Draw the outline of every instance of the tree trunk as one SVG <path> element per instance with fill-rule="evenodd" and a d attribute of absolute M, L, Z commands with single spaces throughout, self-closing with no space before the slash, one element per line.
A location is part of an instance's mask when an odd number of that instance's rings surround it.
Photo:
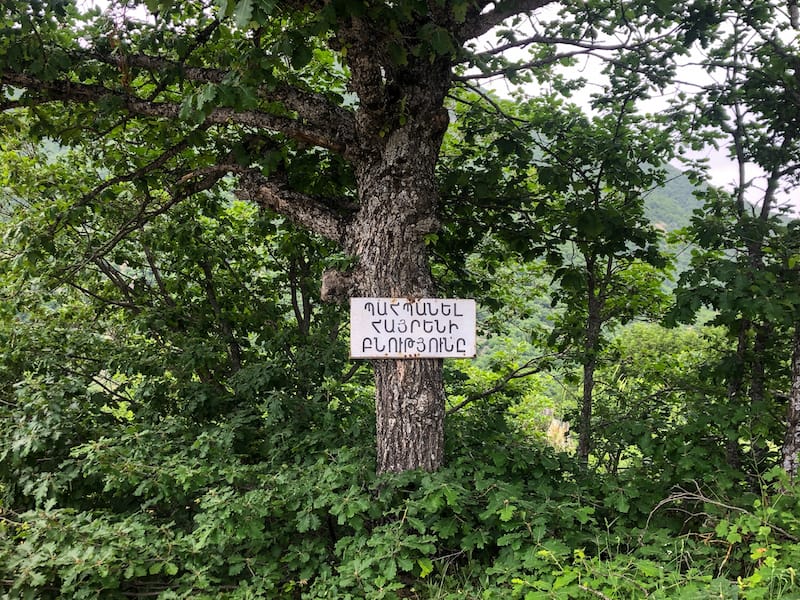
<path fill-rule="evenodd" d="M 751 326 L 749 320 L 743 319 L 739 323 L 739 330 L 737 336 L 737 347 L 735 356 L 736 364 L 729 378 L 727 388 L 728 410 L 732 411 L 736 404 L 742 401 L 742 389 L 744 385 L 745 363 L 749 334 Z M 739 423 L 734 423 L 729 420 L 727 424 L 729 429 L 725 433 L 725 445 L 726 461 L 729 466 L 740 471 L 742 467 L 741 449 L 739 443 Z"/>
<path fill-rule="evenodd" d="M 386 360 L 374 361 L 376 384 L 377 460 L 377 472 L 382 473 L 421 469 L 431 471 L 438 469 L 443 464 L 444 450 L 444 396 L 442 374 L 442 360 Z"/>
<path fill-rule="evenodd" d="M 359 214 L 355 255 L 359 257 L 355 286 L 360 295 L 371 297 L 429 297 L 436 294 L 429 268 L 424 236 L 434 229 L 435 193 L 433 167 L 438 146 L 398 132 L 393 141 L 398 145 L 382 157 L 382 162 L 364 169 L 359 178 L 363 207 Z M 417 469 L 434 470 L 442 466 L 444 437 L 444 392 L 441 359 L 397 359 L 373 361 L 376 387 L 377 473 Z"/>
<path fill-rule="evenodd" d="M 584 465 L 588 464 L 588 458 L 591 451 L 591 424 L 594 382 L 594 376 L 596 368 L 596 358 L 593 355 L 584 362 L 583 369 L 583 388 L 580 418 L 580 428 L 577 452 L 579 462 Z"/>
<path fill-rule="evenodd" d="M 764 360 L 768 353 L 769 340 L 774 331 L 769 323 L 761 323 L 755 326 L 752 355 L 750 396 L 751 442 L 751 458 L 754 470 L 753 479 L 757 479 L 767 461 L 769 450 L 763 432 L 767 430 L 767 423 L 770 419 L 770 413 L 766 395 L 766 372 Z"/>
<path fill-rule="evenodd" d="M 367 297 L 433 297 L 435 292 L 426 246 L 426 236 L 437 230 L 436 207 L 438 197 L 435 170 L 439 149 L 449 121 L 443 102 L 450 83 L 450 67 L 447 61 L 418 61 L 399 72 L 375 72 L 373 47 L 364 45 L 360 57 L 354 48 L 348 53 L 355 89 L 360 98 L 357 120 L 360 149 L 354 164 L 359 197 L 359 210 L 349 228 L 351 235 L 344 242 L 346 251 L 358 259 L 358 264 L 350 275 L 349 294 Z M 441 359 L 373 360 L 376 387 L 377 473 L 405 471 L 415 469 L 434 470 L 443 464 L 445 399 Z M 379 97 L 373 96 L 376 89 L 383 90 Z M 384 81 L 376 86 L 375 77 Z"/>
<path fill-rule="evenodd" d="M 577 452 L 579 461 L 584 465 L 588 464 L 588 458 L 591 451 L 591 422 L 593 403 L 593 392 L 595 385 L 595 376 L 603 319 L 604 300 L 605 286 L 601 284 L 599 291 L 597 278 L 595 271 L 595 259 L 587 259 L 587 318 L 584 336 L 583 381 L 583 388 L 580 419 L 580 428 Z"/>
<path fill-rule="evenodd" d="M 357 289 L 365 296 L 383 297 L 429 297 L 435 295 L 424 238 L 434 229 L 435 191 L 433 176 L 433 166 L 439 145 L 428 136 L 428 144 L 398 132 L 393 141 L 397 146 L 383 156 L 381 163 L 367 168 L 360 174 L 361 198 L 365 205 L 359 216 L 357 249 L 355 253 L 359 258 Z M 376 388 L 377 451 L 377 472 L 400 472 L 413 469 L 435 470 L 442 465 L 444 437 L 444 392 L 441 360 L 436 359 L 373 360 Z"/>
<path fill-rule="evenodd" d="M 791 388 L 788 405 L 786 430 L 782 450 L 782 466 L 793 481 L 797 477 L 800 464 L 800 325 L 796 325 L 793 344 Z"/>

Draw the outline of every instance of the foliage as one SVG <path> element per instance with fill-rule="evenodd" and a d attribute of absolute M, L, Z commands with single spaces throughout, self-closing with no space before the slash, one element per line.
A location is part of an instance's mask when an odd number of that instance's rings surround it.
<path fill-rule="evenodd" d="M 142 429 L 136 416 L 108 423 L 115 437 L 102 437 L 75 447 L 66 461 L 76 471 L 73 481 L 94 480 L 96 490 L 89 498 L 72 491 L 72 508 L 49 501 L 32 511 L 4 511 L 2 547 L 3 578 L 11 595 L 46 597 L 122 597 L 149 592 L 163 597 L 242 598 L 264 596 L 318 598 L 476 597 L 583 598 L 598 592 L 613 598 L 647 593 L 663 598 L 690 598 L 715 592 L 747 598 L 780 597 L 797 589 L 791 573 L 797 557 L 796 497 L 777 486 L 747 510 L 709 498 L 676 494 L 657 505 L 636 478 L 583 477 L 569 458 L 531 445 L 507 430 L 485 427 L 503 413 L 488 407 L 452 420 L 448 436 L 452 461 L 442 471 L 376 478 L 368 443 L 352 444 L 363 435 L 318 428 L 291 437 L 267 424 L 263 415 L 241 411 L 205 425 L 172 418 L 157 431 Z M 261 441 L 260 453 L 240 442 L 256 434 Z M 692 524 L 681 513 L 698 511 Z"/>
<path fill-rule="evenodd" d="M 697 196 L 705 202 L 693 218 L 686 234 L 696 245 L 689 268 L 681 276 L 670 322 L 690 322 L 702 306 L 714 310 L 714 322 L 724 326 L 731 341 L 731 350 L 721 358 L 717 374 L 726 391 L 729 423 L 727 462 L 732 466 L 748 470 L 752 477 L 774 462 L 775 439 L 784 438 L 781 454 L 788 471 L 792 471 L 800 438 L 794 395 L 779 390 L 794 390 L 798 375 L 784 358 L 797 354 L 793 344 L 797 321 L 795 254 L 797 225 L 780 197 L 796 188 L 799 159 L 796 118 L 784 114 L 783 98 L 797 95 L 797 82 L 789 75 L 796 60 L 797 23 L 787 22 L 781 7 L 765 2 L 749 10 L 733 4 L 722 15 L 727 23 L 708 41 L 703 67 L 711 76 L 721 76 L 713 85 L 703 86 L 690 103 L 704 105 L 703 114 L 694 113 L 683 95 L 676 101 L 673 114 L 693 115 L 676 128 L 683 140 L 696 146 L 710 140 L 724 140 L 738 167 L 736 186 L 732 192 L 704 188 Z M 788 397 L 787 417 L 775 417 L 779 403 L 772 395 Z M 703 165 L 696 165 L 695 180 L 702 177 Z M 742 453 L 749 454 L 746 467 Z"/>
<path fill-rule="evenodd" d="M 774 197 L 765 195 L 759 215 L 738 196 L 700 186 L 704 204 L 688 231 L 699 248 L 678 289 L 670 330 L 637 320 L 660 318 L 664 300 L 662 238 L 645 216 L 646 197 L 667 177 L 661 165 L 677 149 L 664 130 L 636 112 L 634 104 L 673 80 L 674 56 L 698 42 L 711 69 L 735 75 L 669 114 L 690 146 L 732 133 L 736 157 L 768 169 L 768 192 L 797 184 L 797 121 L 784 97 L 797 94 L 790 32 L 769 3 L 586 2 L 528 21 L 521 12 L 540 3 L 290 2 L 118 2 L 105 11 L 53 0 L 0 3 L 2 261 L 0 268 L 0 588 L 3 598 L 708 598 L 788 598 L 800 596 L 800 493 L 796 482 L 776 468 L 790 331 L 796 327 L 797 225 L 773 217 Z M 447 463 L 437 471 L 376 476 L 374 384 L 365 367 L 347 362 L 343 310 L 319 297 L 323 271 L 347 273 L 370 263 L 357 251 L 412 238 L 424 281 L 429 251 L 442 291 L 479 297 L 485 346 L 477 362 L 448 362 L 442 371 L 448 396 Z M 562 100 L 582 84 L 552 70 L 588 55 L 604 55 L 612 92 L 595 97 L 591 115 Z M 355 235 L 352 225 L 392 210 L 410 197 L 424 210 L 377 239 Z M 503 101 L 474 84 L 501 74 L 514 84 L 538 81 L 548 92 Z M 573 421 L 589 389 L 579 433 L 593 436 L 576 461 L 570 438 L 547 439 L 547 423 Z M 500 23 L 496 47 L 483 52 L 473 40 Z M 712 328 L 693 323 L 702 304 L 714 310 Z M 452 124 L 440 150 L 446 95 Z M 514 63 L 505 51 L 526 50 L 527 58 Z M 438 196 L 441 230 L 429 214 Z M 372 261 L 393 271 L 402 263 Z"/>
<path fill-rule="evenodd" d="M 450 416 L 447 434 L 449 463 L 438 472 L 376 477 L 372 444 L 371 389 L 360 370 L 348 371 L 339 341 L 337 310 L 315 303 L 320 264 L 310 262 L 318 246 L 268 213 L 261 213 L 231 198 L 211 196 L 199 214 L 169 213 L 123 241 L 125 272 L 138 282 L 131 295 L 86 264 L 80 287 L 42 287 L 75 257 L 61 250 L 27 259 L 22 238 L 5 264 L 6 297 L 3 304 L 2 517 L 0 581 L 8 598 L 125 597 L 149 594 L 164 598 L 465 598 L 636 596 L 675 598 L 719 593 L 752 598 L 789 596 L 798 589 L 791 573 L 797 557 L 795 495 L 779 481 L 756 502 L 751 496 L 717 503 L 677 496 L 669 488 L 705 467 L 709 486 L 716 468 L 700 448 L 688 464 L 679 450 L 698 438 L 684 418 L 681 395 L 672 390 L 673 418 L 661 421 L 656 410 L 643 423 L 658 435 L 647 445 L 625 428 L 640 415 L 607 401 L 620 428 L 603 430 L 609 441 L 623 441 L 649 457 L 624 461 L 626 469 L 586 472 L 569 455 L 556 453 L 519 425 L 509 409 L 525 401 L 533 389 L 529 380 L 514 380 L 488 401 L 474 402 Z M 612 359 L 642 381 L 627 388 L 647 397 L 646 383 L 680 381 L 709 359 L 695 332 L 676 333 L 673 347 L 661 332 L 636 329 L 614 341 Z M 485 368 L 455 362 L 446 371 L 453 402 L 493 386 L 516 359 L 497 355 Z M 301 264 L 315 264 L 306 286 L 298 277 Z M 5 226 L 16 237 L 24 234 L 13 215 Z M 254 311 L 277 321 L 265 330 Z M 231 340 L 240 346 L 238 368 L 230 351 Z M 210 262 L 214 294 L 203 283 Z M 304 293 L 310 293 L 311 312 L 302 312 Z M 657 452 L 664 440 L 677 453 Z M 215 313 L 213 297 L 228 311 Z M 507 265 L 497 271 L 502 282 L 509 272 Z M 226 339 L 225 318 L 233 325 Z"/>

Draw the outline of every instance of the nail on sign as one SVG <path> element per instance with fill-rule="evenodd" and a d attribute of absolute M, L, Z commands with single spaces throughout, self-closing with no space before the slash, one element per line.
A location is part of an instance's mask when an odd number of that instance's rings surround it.
<path fill-rule="evenodd" d="M 465 358 L 474 357 L 476 353 L 476 305 L 473 299 L 350 298 L 351 325 L 350 358 Z"/>

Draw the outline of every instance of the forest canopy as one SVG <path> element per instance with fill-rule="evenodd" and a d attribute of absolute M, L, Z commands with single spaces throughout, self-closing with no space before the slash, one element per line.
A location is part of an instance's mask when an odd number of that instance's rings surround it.
<path fill-rule="evenodd" d="M 800 222 L 786 201 L 800 184 L 800 44 L 796 4 L 726 0 L 588 2 L 425 0 L 165 0 L 90 2 L 1 0 L 0 5 L 0 279 L 0 594 L 5 598 L 791 598 L 800 595 L 800 327 Z M 478 351 L 475 360 L 409 359 L 352 360 L 348 355 L 349 297 L 468 298 L 478 305 Z M 708 162 L 691 158 L 709 147 L 728 155 L 738 170 L 731 190 L 711 186 Z"/>

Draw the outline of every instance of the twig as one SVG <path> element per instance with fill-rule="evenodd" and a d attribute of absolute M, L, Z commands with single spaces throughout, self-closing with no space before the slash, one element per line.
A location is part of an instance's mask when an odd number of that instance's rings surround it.
<path fill-rule="evenodd" d="M 578 584 L 578 587 L 582 590 L 594 595 L 605 600 L 611 600 L 611 598 L 599 591 L 592 589 L 587 586 L 582 584 Z"/>
<path fill-rule="evenodd" d="M 679 487 L 677 492 L 672 494 L 668 497 L 657 504 L 650 513 L 647 520 L 647 526 L 649 526 L 650 521 L 656 511 L 669 504 L 684 501 L 708 504 L 730 511 L 755 516 L 760 520 L 762 524 L 779 533 L 787 539 L 797 543 L 800 539 L 779 526 L 773 524 L 743 508 L 725 503 L 721 501 L 710 498 L 703 493 L 698 482 L 693 481 L 697 491 L 690 491 Z M 708 515 L 708 513 L 691 513 L 684 509 L 678 509 L 693 516 Z"/>
<path fill-rule="evenodd" d="M 542 356 L 531 359 L 516 369 L 507 374 L 496 384 L 492 387 L 488 389 L 470 396 L 455 406 L 446 411 L 447 415 L 453 414 L 467 405 L 479 400 L 483 399 L 505 389 L 511 381 L 529 376 L 538 372 L 534 365 L 548 358 L 560 357 L 564 355 L 565 351 Z"/>

